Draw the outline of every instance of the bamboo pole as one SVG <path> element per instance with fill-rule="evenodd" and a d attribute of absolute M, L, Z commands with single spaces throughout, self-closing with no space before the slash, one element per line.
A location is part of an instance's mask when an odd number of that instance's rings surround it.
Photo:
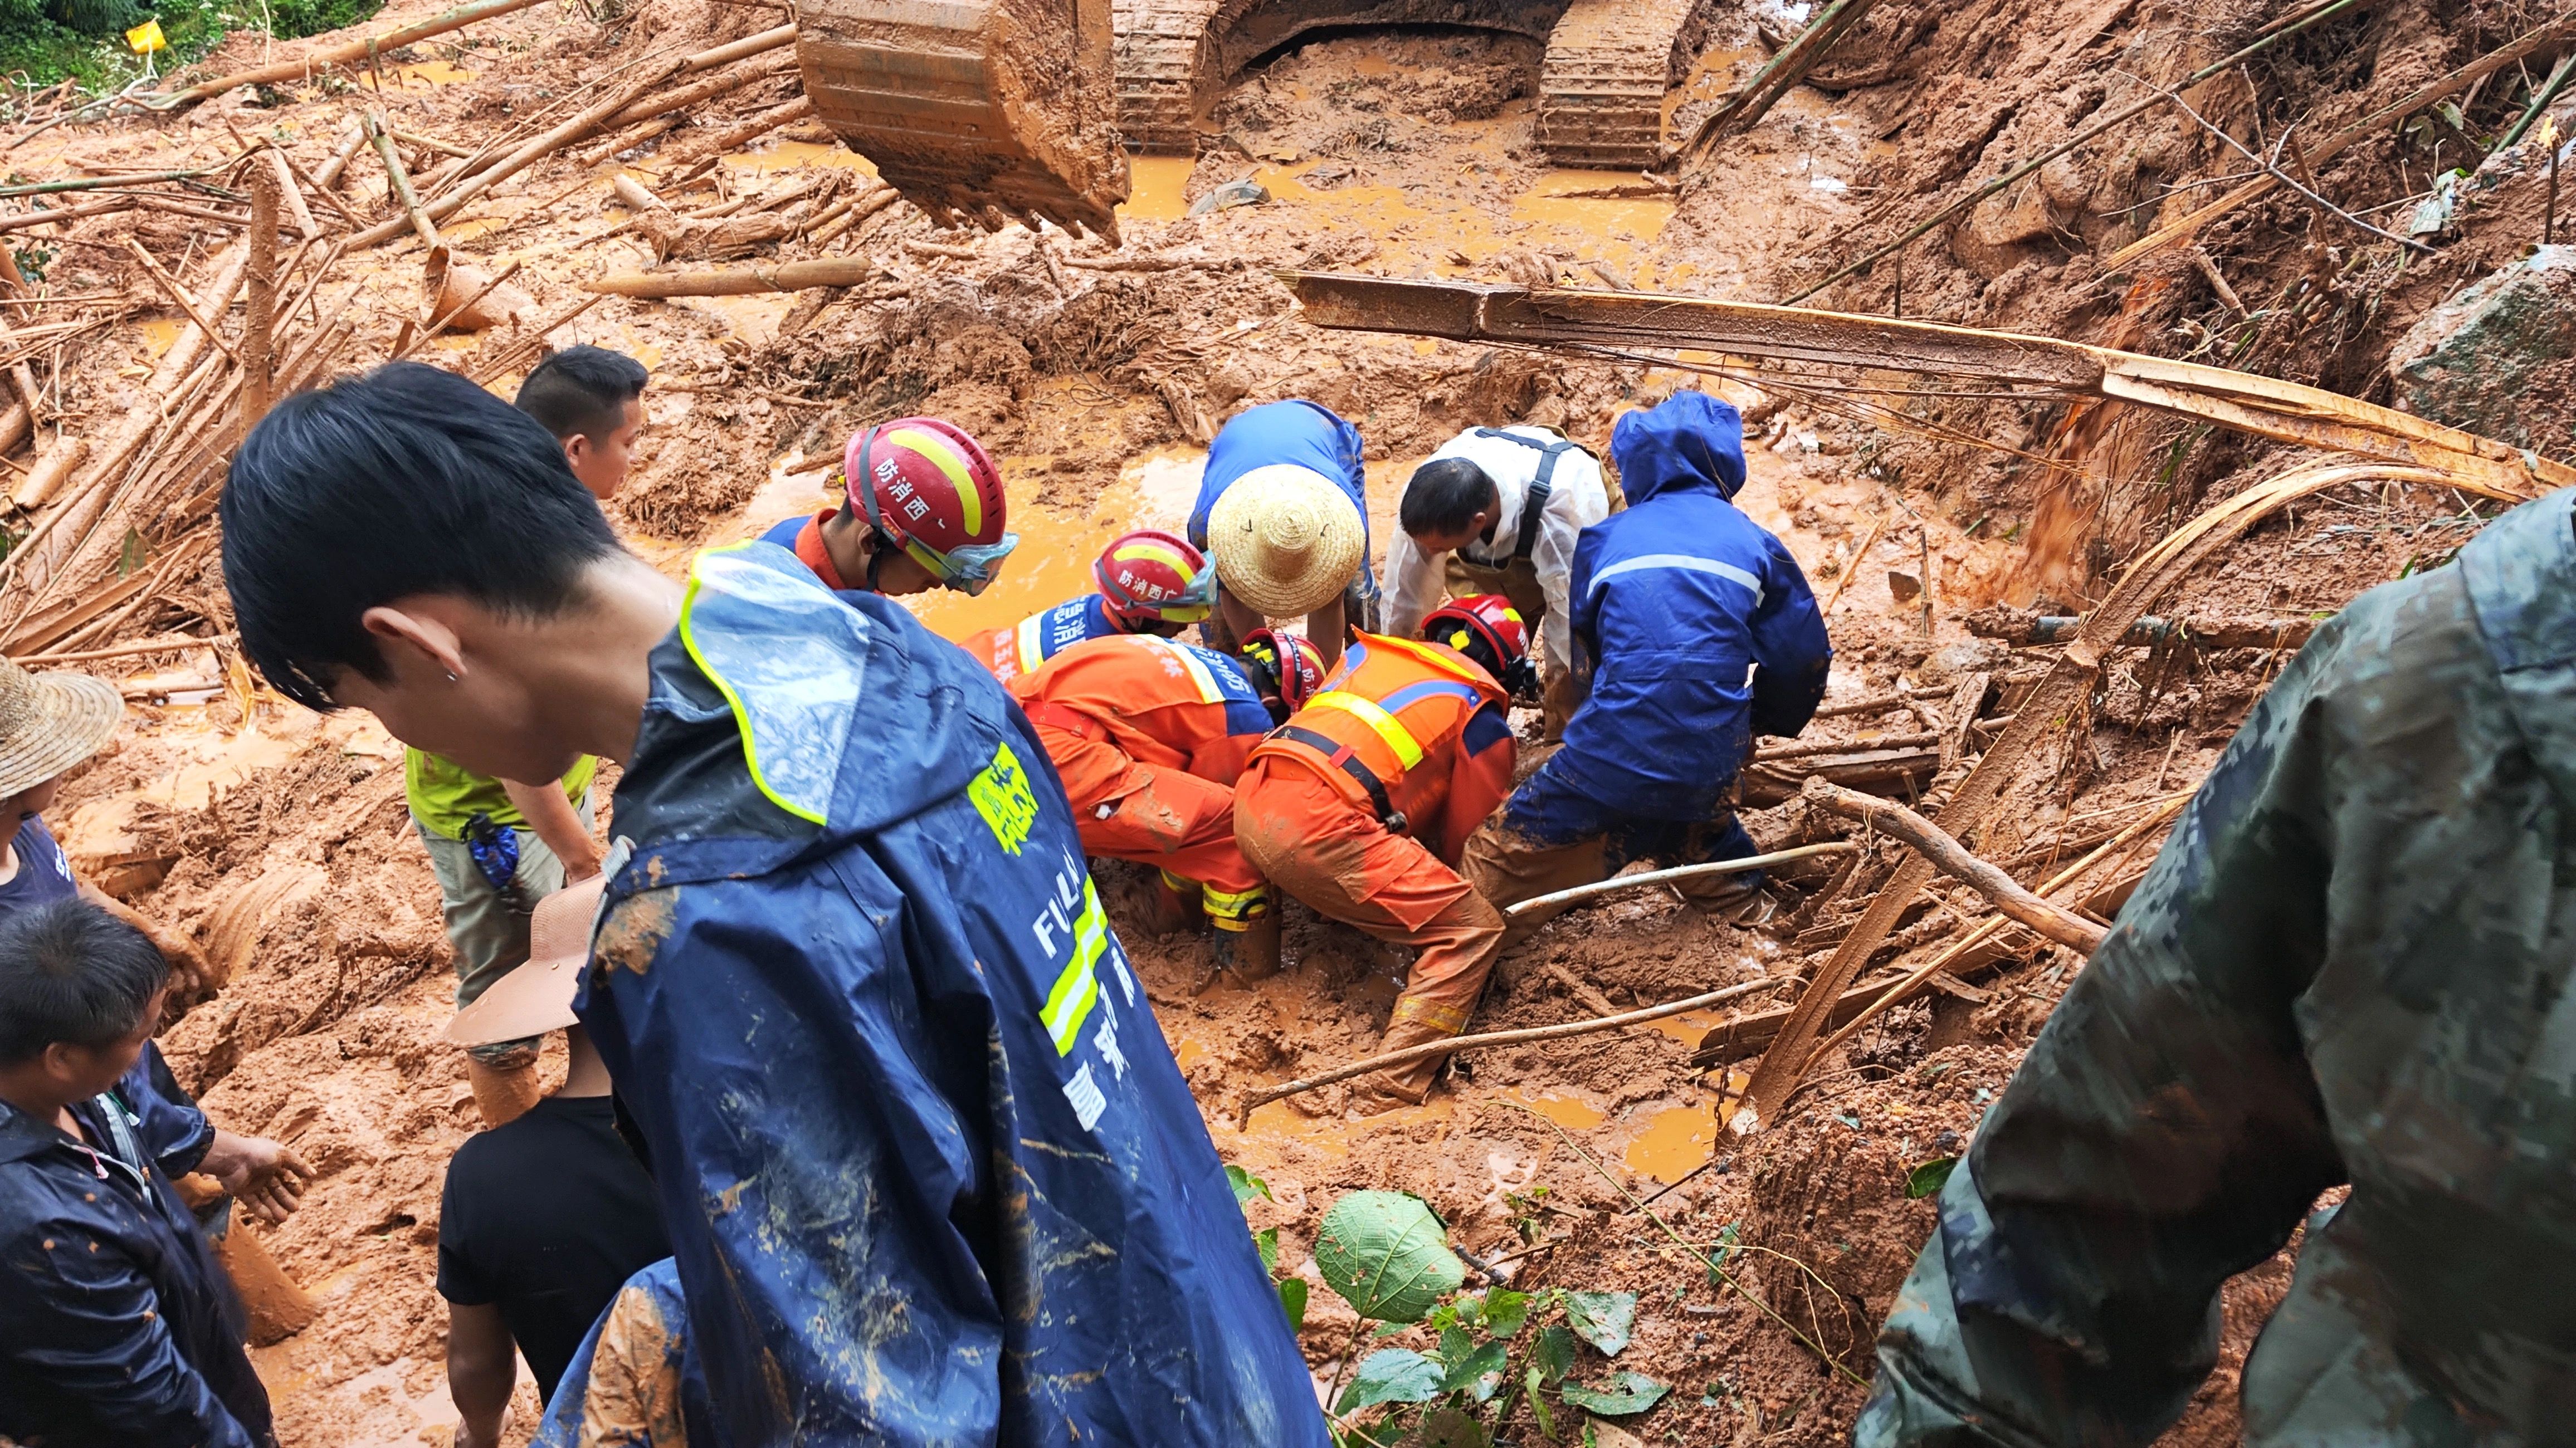
<path fill-rule="evenodd" d="M 1973 854 L 1954 837 L 1899 803 L 1834 785 L 1823 778 L 1809 778 L 1801 794 L 1810 803 L 1863 822 L 1910 845 L 1928 861 L 1982 893 L 2001 913 L 2049 938 L 2089 955 L 2107 935 L 2103 928 L 2031 893 L 1997 867 Z"/>
<path fill-rule="evenodd" d="M 233 347 L 222 339 L 214 322 L 201 312 L 185 290 L 140 243 L 129 237 L 125 239 L 125 246 L 136 258 L 151 281 L 190 321 L 200 334 L 238 363 L 239 358 Z M 223 304 L 229 306 L 229 294 Z"/>
<path fill-rule="evenodd" d="M 435 226 L 423 210 L 407 170 L 395 145 L 381 112 L 370 110 L 364 120 L 370 139 L 384 167 L 404 219 L 432 252 L 440 250 L 443 245 Z"/>
<path fill-rule="evenodd" d="M 665 273 L 617 273 L 579 283 L 586 290 L 598 293 L 657 299 L 679 297 L 745 295 L 859 284 L 881 273 L 876 261 L 866 258 L 826 258 L 814 260 L 769 264 L 742 269 Z"/>
<path fill-rule="evenodd" d="M 1552 906 L 1561 906 L 1612 893 L 1685 879 L 1754 870 L 1790 861 L 1823 855 L 1859 853 L 1859 847 L 1846 842 L 1826 842 L 1736 859 L 1669 868 L 1616 877 L 1534 897 L 1506 907 L 1503 913 L 1507 917 Z"/>
<path fill-rule="evenodd" d="M 478 22 L 542 4 L 547 0 L 480 0 L 448 10 L 413 24 L 362 39 L 319 48 L 302 56 L 208 80 L 162 97 L 135 97 L 155 110 L 191 106 L 241 87 L 310 79 L 316 70 L 355 61 L 372 61 L 380 54 Z"/>
<path fill-rule="evenodd" d="M 278 209 L 282 190 L 291 191 L 291 184 L 281 187 L 278 171 L 264 166 L 251 174 L 252 218 L 248 241 L 243 341 L 239 359 L 244 373 L 236 442 L 258 424 L 270 405 L 273 385 L 273 331 L 278 277 L 277 270 Z"/>
<path fill-rule="evenodd" d="M 266 148 L 267 164 L 299 236 L 309 239 L 319 236 L 319 227 L 297 184 L 288 159 L 282 148 L 272 145 Z"/>

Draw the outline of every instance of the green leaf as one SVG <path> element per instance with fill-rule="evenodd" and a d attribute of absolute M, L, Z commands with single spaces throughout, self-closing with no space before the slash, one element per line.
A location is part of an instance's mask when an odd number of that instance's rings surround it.
<path fill-rule="evenodd" d="M 1302 1331 L 1308 1300 L 1309 1286 L 1303 1278 L 1291 1277 L 1280 1281 L 1277 1285 L 1278 1294 L 1292 1333 Z"/>
<path fill-rule="evenodd" d="M 1569 1291 L 1566 1295 L 1566 1312 L 1568 1324 L 1575 1333 L 1606 1356 L 1616 1356 L 1630 1342 L 1637 1299 L 1635 1293 Z"/>
<path fill-rule="evenodd" d="M 1264 1180 L 1235 1165 L 1227 1164 L 1224 1169 L 1238 1205 L 1246 1205 L 1257 1196 L 1263 1199 L 1273 1199 L 1269 1188 Z"/>
<path fill-rule="evenodd" d="M 1426 1414 L 1417 1436 L 1409 1441 L 1421 1448 L 1491 1448 L 1493 1441 L 1490 1431 L 1470 1413 L 1456 1408 L 1444 1408 Z"/>
<path fill-rule="evenodd" d="M 1417 1403 L 1429 1401 L 1443 1392 L 1444 1374 L 1438 1362 L 1409 1348 L 1381 1349 L 1363 1360 L 1334 1411 L 1342 1416 L 1381 1403 Z"/>
<path fill-rule="evenodd" d="M 1612 1374 L 1607 1385 L 1599 1389 L 1569 1382 L 1561 1389 L 1561 1396 L 1566 1403 L 1605 1417 L 1622 1417 L 1644 1412 L 1662 1399 L 1669 1390 L 1667 1385 L 1640 1374 L 1624 1371 Z"/>
<path fill-rule="evenodd" d="M 1270 1227 L 1256 1233 L 1254 1238 L 1258 1254 L 1266 1273 L 1275 1271 L 1278 1257 L 1278 1228 Z"/>
<path fill-rule="evenodd" d="M 1542 1383 L 1542 1375 L 1539 1368 L 1532 1366 L 1527 1371 L 1524 1378 L 1524 1386 L 1526 1395 L 1543 1437 L 1553 1442 L 1554 1436 L 1552 1413 L 1540 1390 Z"/>
<path fill-rule="evenodd" d="M 1517 1334 L 1526 1323 L 1532 1308 L 1531 1295 L 1505 1288 L 1497 1288 L 1486 1294 L 1482 1307 L 1482 1325 L 1493 1337 L 1507 1339 Z"/>
<path fill-rule="evenodd" d="M 1570 1372 L 1575 1360 L 1574 1337 L 1565 1326 L 1551 1325 L 1541 1331 L 1532 1350 L 1530 1360 L 1533 1372 L 1540 1374 L 1544 1381 L 1550 1384 L 1562 1382 Z"/>
<path fill-rule="evenodd" d="M 1363 1317 L 1392 1322 L 1417 1322 L 1464 1282 L 1465 1267 L 1445 1244 L 1445 1226 L 1421 1198 L 1402 1192 L 1366 1191 L 1345 1195 L 1324 1215 L 1314 1246 L 1315 1263 L 1325 1282 Z"/>
<path fill-rule="evenodd" d="M 1942 1191 L 1956 1164 L 1957 1157 L 1940 1158 L 1917 1165 L 1910 1172 L 1907 1179 L 1906 1194 L 1909 1201 L 1935 1195 Z"/>
<path fill-rule="evenodd" d="M 1501 1342 L 1488 1342 L 1455 1359 L 1449 1360 L 1443 1386 L 1445 1391 L 1466 1391 L 1479 1403 L 1489 1401 L 1502 1386 L 1508 1371 L 1507 1347 Z"/>

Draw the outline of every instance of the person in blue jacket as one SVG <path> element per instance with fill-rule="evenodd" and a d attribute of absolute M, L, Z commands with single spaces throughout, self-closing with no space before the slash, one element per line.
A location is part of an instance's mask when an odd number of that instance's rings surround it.
<path fill-rule="evenodd" d="M 1364 443 L 1358 428 L 1320 404 L 1299 398 L 1252 406 L 1228 419 L 1211 441 L 1199 491 L 1186 525 L 1187 541 L 1205 553 L 1211 550 L 1209 523 L 1217 502 L 1238 482 L 1257 472 L 1269 479 L 1288 469 L 1322 479 L 1348 498 L 1357 514 L 1360 544 L 1359 565 L 1350 580 L 1319 580 L 1310 592 L 1332 596 L 1307 616 L 1306 636 L 1318 646 L 1328 666 L 1338 661 L 1347 626 L 1374 630 L 1377 587 L 1368 564 L 1368 508 L 1365 492 Z M 1220 565 L 1216 611 L 1201 628 L 1209 647 L 1232 654 L 1242 638 L 1265 626 L 1266 614 L 1242 595 L 1248 580 L 1238 578 L 1231 589 Z"/>
<path fill-rule="evenodd" d="M 715 1441 L 739 1444 L 1326 1444 L 1312 1383 L 1203 1123 L 1093 888 L 1066 801 L 1031 726 L 991 676 L 886 598 L 830 590 L 787 549 L 756 542 L 699 554 L 684 590 L 621 547 L 542 429 L 451 373 L 392 364 L 279 404 L 241 445 L 223 495 L 224 564 L 245 651 L 274 686 L 311 708 L 364 707 L 404 740 L 504 778 L 551 778 L 584 751 L 623 763 L 590 968 L 576 1007 L 648 1149 Z"/>
<path fill-rule="evenodd" d="M 1469 842 L 1462 871 L 1498 909 L 1561 888 L 1607 878 L 1638 858 L 1671 866 L 1748 857 L 1757 851 L 1734 814 L 1737 778 L 1758 734 L 1791 737 L 1803 730 L 1823 694 L 1832 653 L 1826 629 L 1802 570 L 1782 542 L 1731 504 L 1746 479 L 1740 416 L 1731 404 L 1696 391 L 1682 391 L 1649 410 L 1622 415 L 1614 427 L 1611 454 L 1630 507 L 1584 530 L 1577 541 L 1570 592 L 1579 704 L 1562 744 Z M 1676 887 L 1703 909 L 1724 906 L 1757 890 L 1760 876 L 1750 873 L 1699 878 Z M 1542 909 L 1511 917 L 1514 941 L 1557 912 Z"/>

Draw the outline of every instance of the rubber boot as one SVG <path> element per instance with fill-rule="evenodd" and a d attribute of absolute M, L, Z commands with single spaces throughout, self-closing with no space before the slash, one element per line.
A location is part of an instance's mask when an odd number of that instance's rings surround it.
<path fill-rule="evenodd" d="M 1425 1102 L 1447 1056 L 1437 1055 L 1408 1064 L 1381 1070 L 1356 1079 L 1350 1088 L 1349 1111 L 1352 1116 L 1371 1116 Z M 1374 1054 L 1384 1054 L 1416 1045 L 1451 1038 L 1456 1033 L 1443 1031 L 1418 1020 L 1393 1020 Z"/>
<path fill-rule="evenodd" d="M 467 1062 L 469 1080 L 476 1104 L 488 1128 L 497 1128 L 522 1115 L 543 1096 L 538 1066 L 533 1056 L 523 1064 L 503 1067 L 491 1066 L 468 1055 Z"/>
<path fill-rule="evenodd" d="M 1167 873 L 1157 879 L 1149 908 L 1147 930 L 1157 935 L 1170 935 L 1195 929 L 1204 917 L 1201 889 L 1195 882 L 1178 880 Z"/>
<path fill-rule="evenodd" d="M 1211 933 L 1215 967 L 1239 984 L 1250 984 L 1277 974 L 1281 969 L 1281 949 L 1279 916 L 1274 908 L 1241 923 L 1240 929 L 1221 926 Z"/>

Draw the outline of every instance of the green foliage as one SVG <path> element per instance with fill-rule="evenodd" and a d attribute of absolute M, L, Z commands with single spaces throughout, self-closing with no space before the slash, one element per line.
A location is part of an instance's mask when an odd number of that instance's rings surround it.
<path fill-rule="evenodd" d="M 1290 1277 L 1278 1281 L 1277 1290 L 1292 1333 L 1302 1332 L 1309 1298 L 1309 1286 L 1303 1278 Z"/>
<path fill-rule="evenodd" d="M 1278 1278 L 1279 1229 L 1274 1226 L 1252 1233 L 1257 1253 L 1265 1271 L 1273 1277 L 1283 1311 L 1292 1333 L 1302 1331 L 1309 1295 L 1308 1283 L 1297 1277 Z M 1239 1206 L 1248 1206 L 1254 1199 L 1275 1200 L 1265 1180 L 1236 1165 L 1226 1164 L 1224 1168 L 1231 1189 Z"/>
<path fill-rule="evenodd" d="M 143 76 L 147 62 L 128 48 L 122 31 L 152 18 L 160 23 L 168 48 L 151 60 L 162 75 L 202 57 L 234 30 L 264 32 L 282 41 L 358 24 L 382 10 L 383 0 L 81 0 L 0 0 L 0 75 L 30 90 L 72 79 L 90 96 L 110 94 Z"/>
<path fill-rule="evenodd" d="M 1334 1409 L 1343 1416 L 1381 1403 L 1427 1403 L 1441 1394 L 1448 1373 L 1437 1360 L 1411 1349 L 1391 1348 L 1375 1352 L 1362 1362 Z"/>
<path fill-rule="evenodd" d="M 1239 1205 L 1247 1205 L 1256 1198 L 1268 1200 L 1273 1199 L 1269 1188 L 1263 1179 L 1234 1164 L 1227 1164 L 1224 1168 L 1231 1189 Z"/>
<path fill-rule="evenodd" d="M 1927 1161 L 1912 1168 L 1907 1179 L 1906 1196 L 1910 1200 L 1936 1195 L 1944 1188 L 1958 1160 L 1954 1156 Z"/>
<path fill-rule="evenodd" d="M 1616 1356 L 1630 1341 L 1637 1298 L 1632 1292 L 1565 1292 L 1567 1324 L 1575 1334 L 1607 1356 Z"/>
<path fill-rule="evenodd" d="M 1445 1245 L 1445 1226 L 1422 1199 L 1407 1193 L 1364 1190 L 1341 1198 L 1325 1215 L 1315 1242 L 1315 1263 L 1324 1280 L 1364 1318 L 1395 1322 L 1416 1322 L 1427 1316 L 1444 1296 L 1457 1290 L 1464 1281 L 1465 1266 Z"/>
<path fill-rule="evenodd" d="M 1597 1388 L 1571 1383 L 1564 1385 L 1561 1395 L 1565 1403 L 1604 1417 L 1632 1416 L 1650 1409 L 1669 1392 L 1668 1386 L 1641 1374 L 1623 1371 L 1612 1374 L 1606 1386 Z"/>

